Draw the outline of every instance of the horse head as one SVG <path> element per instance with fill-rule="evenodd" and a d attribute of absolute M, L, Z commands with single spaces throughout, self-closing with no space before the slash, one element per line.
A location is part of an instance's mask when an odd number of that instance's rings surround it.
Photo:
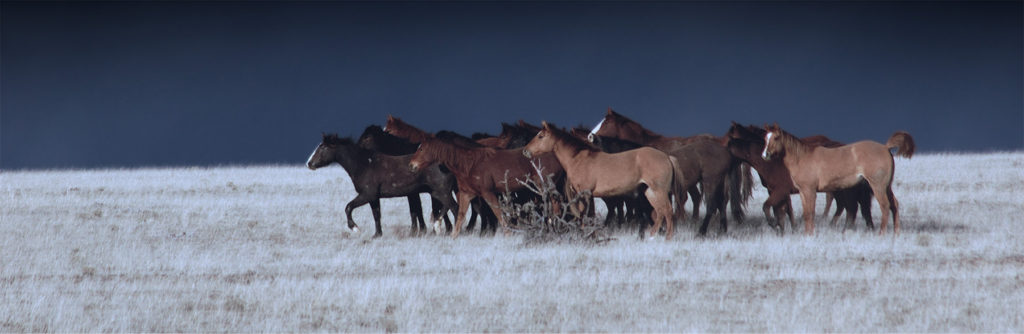
<path fill-rule="evenodd" d="M 349 138 L 340 138 L 335 134 L 322 134 L 322 140 L 314 150 L 308 159 L 306 164 L 309 169 L 314 170 L 329 165 L 337 160 L 336 155 L 339 149 L 348 146 L 352 146 L 352 140 Z"/>
<path fill-rule="evenodd" d="M 545 121 L 542 121 L 541 129 L 525 146 L 522 153 L 528 158 L 532 158 L 533 155 L 552 151 L 554 146 L 554 138 L 551 133 L 552 131 L 551 125 Z"/>
<path fill-rule="evenodd" d="M 772 125 L 765 124 L 764 128 L 766 132 L 764 140 L 765 144 L 765 147 L 762 153 L 762 158 L 766 161 L 770 161 L 773 156 L 784 153 L 783 137 L 785 136 L 778 124 L 776 122 Z"/>

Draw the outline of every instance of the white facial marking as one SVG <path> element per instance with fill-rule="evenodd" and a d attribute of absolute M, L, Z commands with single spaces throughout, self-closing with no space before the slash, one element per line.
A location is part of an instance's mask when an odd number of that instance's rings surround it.
<path fill-rule="evenodd" d="M 600 129 L 602 127 L 603 123 L 605 120 L 605 118 L 601 118 L 603 119 L 594 127 L 590 133 L 592 134 L 590 135 L 596 135 L 596 134 Z"/>
<path fill-rule="evenodd" d="M 768 132 L 766 135 L 765 142 L 765 147 L 763 151 L 762 156 L 763 159 L 767 159 L 768 158 L 767 147 L 768 149 L 768 144 L 773 134 L 772 132 Z"/>
<path fill-rule="evenodd" d="M 320 147 L 319 143 L 307 160 L 306 166 L 312 167 L 310 165 L 317 151 Z"/>

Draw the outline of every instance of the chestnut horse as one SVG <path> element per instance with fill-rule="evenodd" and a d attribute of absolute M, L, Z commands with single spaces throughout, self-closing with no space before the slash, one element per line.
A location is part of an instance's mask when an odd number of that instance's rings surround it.
<path fill-rule="evenodd" d="M 420 129 L 392 115 L 388 115 L 384 129 L 388 134 L 408 140 L 418 146 L 424 140 L 435 137 L 435 135 Z M 447 132 L 447 137 L 451 142 L 465 147 L 474 148 L 480 145 L 497 148 L 503 145 L 508 145 L 509 138 L 506 138 L 506 131 L 517 127 L 503 123 L 503 132 L 501 137 L 482 137 L 476 140 L 459 135 L 449 131 L 440 131 L 439 134 Z M 498 218 L 491 214 L 492 210 L 481 210 L 482 207 L 488 205 L 481 198 L 471 201 L 470 217 L 466 226 L 466 230 L 472 230 L 475 224 L 478 213 L 481 219 L 481 236 L 489 231 L 495 232 Z M 528 200 L 532 197 L 532 192 L 525 190 L 516 193 L 513 201 L 520 202 Z"/>
<path fill-rule="evenodd" d="M 371 207 L 376 229 L 374 238 L 382 236 L 380 205 L 380 198 L 416 196 L 424 192 L 429 192 L 433 199 L 439 200 L 443 206 L 441 214 L 447 215 L 454 205 L 451 194 L 455 181 L 450 174 L 442 173 L 436 165 L 419 171 L 411 171 L 406 167 L 412 156 L 392 156 L 371 151 L 358 146 L 349 138 L 340 138 L 335 134 L 326 135 L 326 133 L 307 161 L 307 167 L 313 170 L 338 162 L 349 175 L 358 195 L 345 206 L 348 227 L 355 231 L 359 230 L 352 217 L 352 210 L 368 203 Z M 435 222 L 440 218 L 434 216 Z M 415 222 L 413 232 L 416 233 Z"/>
<path fill-rule="evenodd" d="M 457 180 L 458 191 L 457 195 L 458 209 L 455 226 L 452 232 L 452 237 L 457 238 L 465 220 L 465 216 L 473 199 L 479 197 L 485 201 L 507 233 L 509 226 L 501 212 L 500 204 L 497 196 L 502 193 L 522 190 L 526 187 L 518 181 L 532 179 L 536 182 L 541 181 L 532 164 L 535 162 L 543 168 L 545 176 L 561 172 L 561 167 L 552 155 L 540 156 L 536 161 L 532 161 L 522 156 L 519 149 L 504 150 L 487 147 L 472 142 L 466 143 L 448 137 L 423 137 L 420 146 L 409 162 L 411 170 L 417 170 L 422 166 L 426 166 L 436 162 L 445 166 L 452 171 Z M 389 126 L 388 131 L 395 129 Z"/>
<path fill-rule="evenodd" d="M 707 134 L 703 134 L 689 137 L 666 137 L 649 130 L 638 123 L 620 114 L 609 108 L 599 124 L 590 132 L 594 135 L 598 135 L 617 138 L 635 142 L 647 146 L 653 147 L 671 155 L 687 145 L 696 141 L 706 140 L 715 141 L 724 147 L 728 140 Z M 750 198 L 753 185 L 749 164 L 742 164 L 742 168 L 738 168 L 731 171 L 726 180 L 726 193 L 734 220 L 741 223 L 744 218 L 743 204 Z M 694 195 L 691 188 L 691 196 L 694 203 L 694 219 L 698 216 L 700 196 Z M 676 155 L 677 160 L 684 158 Z"/>
<path fill-rule="evenodd" d="M 647 185 L 645 196 L 654 208 L 652 214 L 654 225 L 649 231 L 652 237 L 657 233 L 663 221 L 666 225 L 666 240 L 671 239 L 674 232 L 674 218 L 670 196 L 679 193 L 676 189 L 676 181 L 679 177 L 674 159 L 656 149 L 644 147 L 619 153 L 605 153 L 564 131 L 555 127 L 547 122 L 543 122 L 541 131 L 522 149 L 522 154 L 529 157 L 552 152 L 567 173 L 567 187 L 572 191 L 579 193 L 589 191 L 594 197 L 619 196 L 632 192 L 641 184 Z"/>
<path fill-rule="evenodd" d="M 778 125 L 765 125 L 765 147 L 761 157 L 767 161 L 781 159 L 789 171 L 793 182 L 798 189 L 802 202 L 806 234 L 814 234 L 814 208 L 817 191 L 836 191 L 853 187 L 863 180 L 869 184 L 880 207 L 882 214 L 879 234 L 885 234 L 890 212 L 893 216 L 894 234 L 899 234 L 898 202 L 892 191 L 892 185 L 895 168 L 893 153 L 889 150 L 895 148 L 898 155 L 910 158 L 916 148 L 911 136 L 905 132 L 900 131 L 893 134 L 885 145 L 872 141 L 866 140 L 834 148 L 829 148 L 805 144 L 798 138 L 782 130 Z"/>
<path fill-rule="evenodd" d="M 781 233 L 785 229 L 781 222 L 787 215 L 791 226 L 794 230 L 796 225 L 793 215 L 790 194 L 797 194 L 797 187 L 793 183 L 788 170 L 781 160 L 766 161 L 759 156 L 764 149 L 765 130 L 755 126 L 744 126 L 733 122 L 726 135 L 729 139 L 728 147 L 732 155 L 748 163 L 757 171 L 763 185 L 768 191 L 769 195 L 762 207 L 766 218 L 772 226 L 778 228 Z M 832 219 L 833 226 L 844 210 L 847 214 L 847 226 L 851 224 L 856 217 L 858 205 L 864 215 L 866 225 L 873 230 L 873 224 L 870 214 L 871 188 L 863 182 L 854 188 L 827 193 L 825 213 L 827 216 L 833 195 L 837 203 L 837 209 Z M 821 135 L 800 138 L 805 144 L 828 147 L 837 147 L 843 144 Z M 770 208 L 774 211 L 774 220 L 769 210 Z"/>

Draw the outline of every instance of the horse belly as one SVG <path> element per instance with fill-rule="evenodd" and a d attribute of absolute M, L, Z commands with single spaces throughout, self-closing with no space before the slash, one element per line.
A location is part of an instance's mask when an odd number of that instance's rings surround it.
<path fill-rule="evenodd" d="M 847 176 L 838 176 L 824 180 L 819 181 L 819 191 L 826 192 L 831 192 L 850 188 L 858 184 L 863 179 L 863 175 L 859 173 L 855 173 Z"/>

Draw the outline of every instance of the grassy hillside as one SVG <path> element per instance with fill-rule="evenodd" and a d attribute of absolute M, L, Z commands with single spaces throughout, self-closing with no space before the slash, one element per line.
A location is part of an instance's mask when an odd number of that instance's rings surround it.
<path fill-rule="evenodd" d="M 674 240 L 639 241 L 633 231 L 620 231 L 608 245 L 589 247 L 558 244 L 524 247 L 519 237 L 407 237 L 409 225 L 405 199 L 384 200 L 384 238 L 371 240 L 372 222 L 368 205 L 355 211 L 363 233 L 356 235 L 344 227 L 344 204 L 354 196 L 348 178 L 339 166 L 313 171 L 297 166 L 119 170 L 0 172 L 0 332 L 21 331 L 236 331 L 777 331 L 1024 332 L 1024 230 L 1024 153 L 992 154 L 933 154 L 898 160 L 895 192 L 902 205 L 903 233 L 898 236 L 865 233 L 861 219 L 856 230 L 843 233 L 819 219 L 816 236 L 776 235 L 766 228 L 759 208 L 767 194 L 758 185 L 744 225 L 731 225 L 728 235 L 704 240 L 694 238 L 695 226 L 682 226 Z"/>

